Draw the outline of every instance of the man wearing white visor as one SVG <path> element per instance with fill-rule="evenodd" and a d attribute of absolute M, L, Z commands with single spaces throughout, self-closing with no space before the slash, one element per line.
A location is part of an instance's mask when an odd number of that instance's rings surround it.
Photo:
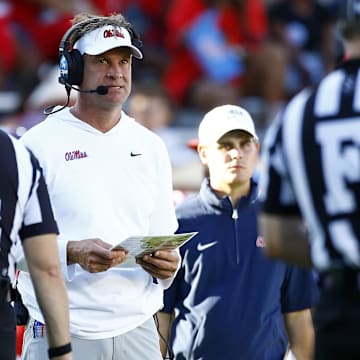
<path fill-rule="evenodd" d="M 22 141 L 38 157 L 43 169 L 59 231 L 58 243 L 60 256 L 68 291 L 73 352 L 74 360 L 96 360 L 105 359 L 128 360 L 162 360 L 159 347 L 159 338 L 153 316 L 162 306 L 163 292 L 171 283 L 178 269 L 179 255 L 173 251 L 157 251 L 151 256 L 144 256 L 132 262 L 127 261 L 129 256 L 126 250 L 110 250 L 113 246 L 133 235 L 164 235 L 173 234 L 178 226 L 173 206 L 171 170 L 169 158 L 165 146 L 158 136 L 139 124 L 121 109 L 131 90 L 131 76 L 132 58 L 142 59 L 139 39 L 131 25 L 119 14 L 103 17 L 81 14 L 74 18 L 74 25 L 65 34 L 59 46 L 60 83 L 64 85 L 68 94 L 72 89 L 79 92 L 74 106 L 55 107 L 45 121 L 32 128 L 22 137 Z M 22 359 L 47 360 L 46 325 L 35 298 L 29 274 L 22 270 L 19 277 L 19 290 L 30 315 L 25 332 Z"/>

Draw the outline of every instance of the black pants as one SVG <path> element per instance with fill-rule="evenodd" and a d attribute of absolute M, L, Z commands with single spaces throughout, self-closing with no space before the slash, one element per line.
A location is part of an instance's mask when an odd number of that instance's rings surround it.
<path fill-rule="evenodd" d="M 15 313 L 13 307 L 7 302 L 4 300 L 0 302 L 0 360 L 16 360 L 16 326 Z"/>
<path fill-rule="evenodd" d="M 357 287 L 357 283 L 353 282 L 344 286 L 333 286 L 322 288 L 320 294 L 320 299 L 316 309 L 314 317 L 316 338 L 315 351 L 315 360 L 360 360 L 360 291 Z M 340 285 L 335 282 L 331 285 Z"/>

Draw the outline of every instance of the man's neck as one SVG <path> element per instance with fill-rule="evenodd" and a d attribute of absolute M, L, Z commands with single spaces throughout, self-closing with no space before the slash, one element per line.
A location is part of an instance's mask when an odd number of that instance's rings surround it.
<path fill-rule="evenodd" d="M 240 184 L 224 184 L 218 185 L 214 184 L 213 186 L 210 179 L 210 185 L 214 192 L 220 197 L 228 196 L 229 197 L 234 208 L 236 207 L 238 203 L 241 198 L 249 195 L 251 190 L 251 181 L 246 182 L 248 183 Z"/>
<path fill-rule="evenodd" d="M 76 105 L 70 109 L 70 113 L 82 121 L 88 124 L 94 128 L 104 133 L 110 130 L 120 121 L 121 115 L 121 109 L 111 110 L 113 111 L 107 110 L 102 110 L 96 109 L 96 111 L 91 111 L 91 109 L 85 109 L 87 110 L 81 109 Z"/>

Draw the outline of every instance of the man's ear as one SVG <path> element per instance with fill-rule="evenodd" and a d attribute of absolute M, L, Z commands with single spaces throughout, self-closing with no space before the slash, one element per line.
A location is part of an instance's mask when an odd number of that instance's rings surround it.
<path fill-rule="evenodd" d="M 256 144 L 257 151 L 259 155 L 260 152 L 260 144 L 259 140 L 257 140 L 255 146 Z"/>
<path fill-rule="evenodd" d="M 202 164 L 207 165 L 208 163 L 207 157 L 207 153 L 208 147 L 203 145 L 199 144 L 197 148 L 198 153 Z"/>

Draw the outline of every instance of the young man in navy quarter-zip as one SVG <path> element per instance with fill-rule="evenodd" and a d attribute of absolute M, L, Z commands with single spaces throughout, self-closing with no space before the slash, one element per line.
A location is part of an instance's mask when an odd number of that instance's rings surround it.
<path fill-rule="evenodd" d="M 161 329 L 176 359 L 226 360 L 231 359 L 253 360 L 282 359 L 291 352 L 299 359 L 312 359 L 314 334 L 310 309 L 314 306 L 317 299 L 317 287 L 311 272 L 267 259 L 261 250 L 267 244 L 257 229 L 258 203 L 258 186 L 254 178 L 260 146 L 252 118 L 246 110 L 238 106 L 225 105 L 215 108 L 207 113 L 200 124 L 198 152 L 202 162 L 208 169 L 209 175 L 202 184 L 199 194 L 183 202 L 177 209 L 179 232 L 198 231 L 198 235 L 181 249 L 182 261 L 180 269 L 171 287 L 165 292 L 164 307 L 159 315 Z M 163 357 L 167 349 L 163 343 Z"/>

